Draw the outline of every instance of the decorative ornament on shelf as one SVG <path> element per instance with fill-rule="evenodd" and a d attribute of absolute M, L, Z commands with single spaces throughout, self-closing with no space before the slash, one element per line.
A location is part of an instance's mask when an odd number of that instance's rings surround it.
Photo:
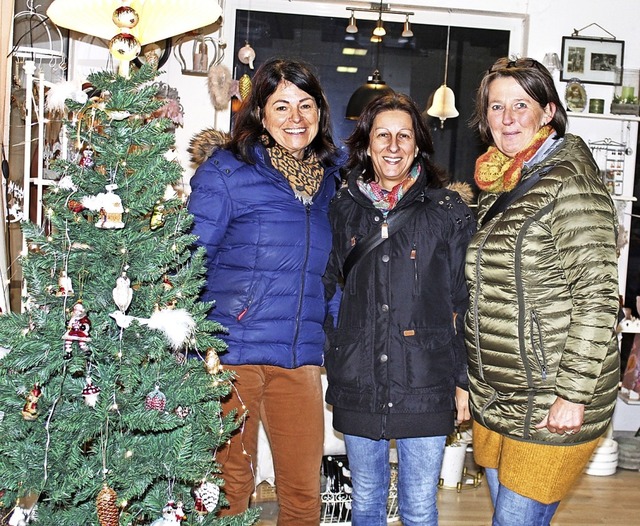
<path fill-rule="evenodd" d="M 611 105 L 611 114 L 640 116 L 640 102 L 639 98 L 640 88 L 640 69 L 624 68 L 621 73 L 621 84 L 615 86 L 615 91 Z"/>
<path fill-rule="evenodd" d="M 166 404 L 166 397 L 164 393 L 160 390 L 159 385 L 156 385 L 153 391 L 149 392 L 146 397 L 145 402 L 145 409 L 150 410 L 164 411 Z"/>
<path fill-rule="evenodd" d="M 64 341 L 64 359 L 70 359 L 72 355 L 72 347 L 74 342 L 77 342 L 79 347 L 87 355 L 91 354 L 87 342 L 92 341 L 89 335 L 91 326 L 87 311 L 80 300 L 73 307 L 71 316 L 67 324 L 67 330 L 62 338 Z"/>
<path fill-rule="evenodd" d="M 105 483 L 98 495 L 96 501 L 97 513 L 100 526 L 119 526 L 119 512 L 116 501 L 117 501 L 117 493 Z"/>
<path fill-rule="evenodd" d="M 583 83 L 577 78 L 573 78 L 568 81 L 565 91 L 565 102 L 569 111 L 574 112 L 583 112 L 587 106 L 587 94 Z"/>
<path fill-rule="evenodd" d="M 93 384 L 91 377 L 87 377 L 85 386 L 82 391 L 82 395 L 84 399 L 85 404 L 90 407 L 95 407 L 101 390 L 99 386 Z"/>
<path fill-rule="evenodd" d="M 22 415 L 25 420 L 31 421 L 37 418 L 39 413 L 38 408 L 38 400 L 42 395 L 42 391 L 38 383 L 36 383 L 26 396 L 26 402 L 22 410 Z"/>

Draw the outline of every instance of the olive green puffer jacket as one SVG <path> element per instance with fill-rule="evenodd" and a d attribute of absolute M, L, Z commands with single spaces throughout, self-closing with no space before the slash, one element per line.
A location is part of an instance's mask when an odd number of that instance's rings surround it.
<path fill-rule="evenodd" d="M 474 419 L 489 429 L 512 438 L 539 443 L 562 444 L 583 442 L 597 438 L 607 429 L 615 404 L 619 374 L 619 359 L 615 327 L 619 310 L 616 243 L 617 217 L 612 200 L 601 180 L 598 168 L 587 146 L 579 137 L 567 134 L 560 145 L 535 165 L 523 168 L 522 179 L 539 170 L 542 179 L 505 211 L 492 219 L 475 234 L 467 251 L 466 276 L 470 288 L 471 302 L 465 320 L 469 364 L 471 407 Z M 581 430 L 573 435 L 558 435 L 536 427 L 557 397 L 585 405 L 585 419 Z M 499 194 L 480 195 L 478 217 L 480 221 Z"/>

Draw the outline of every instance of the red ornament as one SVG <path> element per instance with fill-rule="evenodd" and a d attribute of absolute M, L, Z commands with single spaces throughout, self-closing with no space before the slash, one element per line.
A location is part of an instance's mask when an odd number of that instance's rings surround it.
<path fill-rule="evenodd" d="M 147 394 L 145 401 L 145 408 L 148 410 L 153 410 L 164 411 L 166 404 L 166 396 L 160 391 L 159 386 L 156 385 L 154 390 Z"/>

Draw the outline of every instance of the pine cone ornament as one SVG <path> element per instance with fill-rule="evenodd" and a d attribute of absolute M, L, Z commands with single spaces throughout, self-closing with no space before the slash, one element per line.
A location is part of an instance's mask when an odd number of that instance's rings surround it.
<path fill-rule="evenodd" d="M 239 92 L 242 100 L 244 101 L 249 95 L 251 91 L 252 84 L 251 79 L 248 74 L 243 74 L 239 80 Z"/>
<path fill-rule="evenodd" d="M 97 512 L 100 526 L 119 526 L 119 512 L 116 503 L 117 496 L 115 491 L 105 484 L 99 493 L 97 499 Z"/>
<path fill-rule="evenodd" d="M 218 486 L 210 482 L 203 482 L 199 488 L 196 491 L 197 496 L 201 499 L 206 511 L 211 512 L 215 509 L 219 499 L 220 490 Z"/>

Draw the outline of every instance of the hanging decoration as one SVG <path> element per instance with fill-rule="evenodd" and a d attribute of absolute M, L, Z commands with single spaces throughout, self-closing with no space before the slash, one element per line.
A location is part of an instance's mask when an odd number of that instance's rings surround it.
<path fill-rule="evenodd" d="M 152 522 L 150 526 L 174 526 L 179 525 L 181 521 L 186 519 L 186 516 L 183 510 L 183 503 L 179 501 L 177 502 L 170 500 L 162 510 L 162 517 Z"/>
<path fill-rule="evenodd" d="M 98 399 L 99 394 L 101 390 L 98 386 L 93 384 L 91 377 L 87 377 L 85 386 L 82 391 L 82 395 L 84 399 L 86 405 L 93 408 L 96 404 Z"/>
<path fill-rule="evenodd" d="M 22 410 L 22 415 L 24 419 L 30 421 L 34 420 L 38 417 L 39 413 L 38 408 L 38 400 L 42 395 L 42 391 L 38 383 L 36 383 L 26 396 L 26 402 Z"/>
<path fill-rule="evenodd" d="M 105 483 L 98 495 L 96 501 L 97 513 L 100 526 L 119 526 L 119 512 L 116 504 L 117 496 L 116 492 Z"/>
<path fill-rule="evenodd" d="M 168 308 L 156 310 L 149 318 L 143 318 L 126 315 L 118 310 L 109 314 L 116 322 L 120 328 L 128 328 L 134 320 L 141 325 L 145 325 L 152 329 L 161 331 L 167 339 L 174 350 L 178 350 L 182 347 L 193 332 L 195 328 L 195 323 L 190 313 L 184 309 L 177 309 Z"/>
<path fill-rule="evenodd" d="M 56 297 L 70 297 L 74 296 L 74 291 L 71 278 L 68 276 L 66 271 L 62 270 L 59 277 L 58 282 L 58 290 L 56 293 Z"/>
<path fill-rule="evenodd" d="M 91 341 L 90 334 L 91 323 L 85 308 L 81 301 L 78 301 L 73 307 L 71 316 L 67 325 L 67 332 L 63 335 L 64 345 L 64 359 L 70 359 L 72 355 L 72 347 L 74 342 L 77 342 L 79 347 L 87 355 L 91 354 L 87 342 Z"/>
<path fill-rule="evenodd" d="M 145 409 L 150 410 L 164 411 L 166 404 L 166 395 L 160 390 L 159 385 L 156 385 L 153 391 L 148 393 L 145 399 Z"/>
<path fill-rule="evenodd" d="M 124 270 L 121 275 L 116 280 L 116 286 L 112 291 L 112 295 L 114 302 L 121 312 L 124 314 L 128 308 L 132 300 L 133 290 L 130 285 L 130 280 Z"/>
<path fill-rule="evenodd" d="M 215 375 L 220 371 L 221 367 L 221 363 L 218 356 L 216 352 L 212 347 L 207 350 L 206 356 L 204 362 L 204 366 L 207 372 L 211 375 Z"/>
<path fill-rule="evenodd" d="M 445 56 L 445 62 L 444 79 L 443 83 L 436 91 L 433 96 L 433 101 L 431 105 L 427 110 L 427 114 L 440 119 L 440 128 L 444 128 L 444 121 L 448 118 L 453 118 L 458 117 L 459 113 L 455 106 L 455 96 L 452 90 L 447 85 L 448 64 L 450 39 L 450 26 L 447 27 L 447 36 Z"/>
<path fill-rule="evenodd" d="M 210 482 L 204 481 L 199 487 L 194 490 L 194 494 L 196 502 L 200 501 L 204 509 L 199 511 L 212 512 L 215 510 L 219 500 L 220 488 L 216 485 Z"/>
<path fill-rule="evenodd" d="M 106 193 L 100 193 L 95 196 L 87 196 L 82 199 L 82 205 L 87 209 L 94 211 L 98 211 L 99 216 L 95 224 L 96 228 L 107 229 L 119 229 L 124 228 L 123 216 L 124 212 L 121 197 L 112 192 L 119 187 L 115 184 L 105 185 Z"/>

